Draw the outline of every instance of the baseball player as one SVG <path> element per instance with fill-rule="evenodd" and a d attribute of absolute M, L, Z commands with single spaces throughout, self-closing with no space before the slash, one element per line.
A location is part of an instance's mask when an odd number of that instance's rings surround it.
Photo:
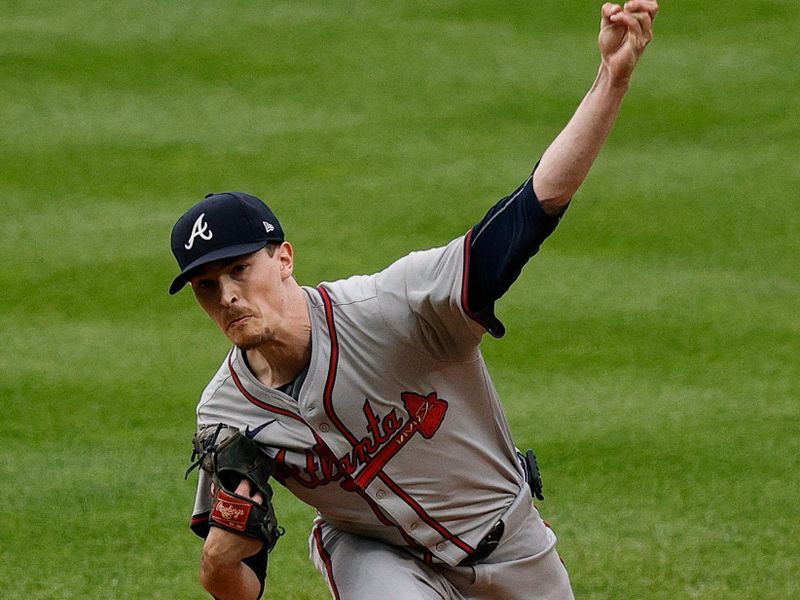
<path fill-rule="evenodd" d="M 256 599 L 264 592 L 268 554 L 280 532 L 274 520 L 266 477 L 270 476 L 318 511 L 309 540 L 311 557 L 335 598 L 466 599 L 573 598 L 568 575 L 555 549 L 556 538 L 537 513 L 526 474 L 531 462 L 520 461 L 503 410 L 478 347 L 484 332 L 499 338 L 505 333 L 493 307 L 556 226 L 611 130 L 637 61 L 650 40 L 658 6 L 656 0 L 632 0 L 623 6 L 603 4 L 599 40 L 601 63 L 596 80 L 568 124 L 547 149 L 531 175 L 514 192 L 493 206 L 475 226 L 443 247 L 411 253 L 378 273 L 306 287 L 295 281 L 293 249 L 273 211 L 255 197 L 237 192 L 210 195 L 183 214 L 172 231 L 172 249 L 181 270 L 169 290 L 174 294 L 189 282 L 198 302 L 234 345 L 198 402 L 196 448 L 204 467 L 200 472 L 191 528 L 204 538 L 201 584 L 217 599 Z M 231 478 L 219 431 L 233 431 L 238 443 L 249 444 L 239 476 Z M 252 467 L 252 455 L 264 456 L 268 466 Z"/>

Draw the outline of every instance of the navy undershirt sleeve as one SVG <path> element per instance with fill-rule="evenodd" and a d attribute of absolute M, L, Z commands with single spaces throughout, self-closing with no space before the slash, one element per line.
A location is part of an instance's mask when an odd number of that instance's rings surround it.
<path fill-rule="evenodd" d="M 561 217 L 546 215 L 534 191 L 531 175 L 522 185 L 509 196 L 502 199 L 490 209 L 480 222 L 473 227 L 470 233 L 468 283 L 467 291 L 468 311 L 495 337 L 501 337 L 506 330 L 494 314 L 494 304 L 509 288 L 519 275 L 524 265 L 538 251 L 541 244 L 555 229 Z"/>
<path fill-rule="evenodd" d="M 250 568 L 256 575 L 260 583 L 261 589 L 258 598 L 261 598 L 264 592 L 267 568 L 268 560 L 268 550 L 263 546 L 262 549 L 254 555 L 243 560 L 242 562 Z"/>

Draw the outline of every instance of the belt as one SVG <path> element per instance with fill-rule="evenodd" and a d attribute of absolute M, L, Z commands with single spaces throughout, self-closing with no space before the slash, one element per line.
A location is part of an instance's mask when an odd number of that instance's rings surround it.
<path fill-rule="evenodd" d="M 473 553 L 460 563 L 461 566 L 467 566 L 475 564 L 487 558 L 495 549 L 499 544 L 504 533 L 505 525 L 503 521 L 499 520 L 482 540 L 478 544 Z"/>

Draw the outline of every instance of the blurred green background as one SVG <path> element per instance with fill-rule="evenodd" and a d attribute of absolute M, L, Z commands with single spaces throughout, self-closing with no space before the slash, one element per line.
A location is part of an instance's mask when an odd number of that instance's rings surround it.
<path fill-rule="evenodd" d="M 409 250 L 443 244 L 468 229 L 492 203 L 520 183 L 588 89 L 597 68 L 596 36 L 600 2 L 393 1 L 381 2 L 4 2 L 0 30 L 0 409 L 0 577 L 2 598 L 203 598 L 196 575 L 200 543 L 187 529 L 195 483 L 185 482 L 196 399 L 229 347 L 186 292 L 172 298 L 165 293 L 175 269 L 168 245 L 170 227 L 182 211 L 209 191 L 246 190 L 273 204 L 295 246 L 302 284 L 378 269 Z M 544 516 L 553 522 L 578 598 L 786 599 L 800 597 L 799 457 L 800 157 L 797 51 L 800 27 L 795 1 L 664 2 L 652 45 L 643 59 L 613 135 L 561 226 L 498 308 L 509 335 L 483 347 L 520 447 L 535 446 L 545 473 Z M 313 511 L 279 490 L 278 511 L 288 532 L 271 559 L 268 597 L 324 599 L 328 592 L 307 559 L 306 538 Z"/>

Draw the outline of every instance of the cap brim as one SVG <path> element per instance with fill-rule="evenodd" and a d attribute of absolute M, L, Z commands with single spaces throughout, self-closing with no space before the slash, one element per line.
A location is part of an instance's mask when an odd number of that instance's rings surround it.
<path fill-rule="evenodd" d="M 246 244 L 240 244 L 216 250 L 204 255 L 186 266 L 181 272 L 173 281 L 169 289 L 169 294 L 173 295 L 182 289 L 191 277 L 191 271 L 199 267 L 214 261 L 243 255 L 258 251 L 266 246 L 269 240 L 265 240 Z"/>

